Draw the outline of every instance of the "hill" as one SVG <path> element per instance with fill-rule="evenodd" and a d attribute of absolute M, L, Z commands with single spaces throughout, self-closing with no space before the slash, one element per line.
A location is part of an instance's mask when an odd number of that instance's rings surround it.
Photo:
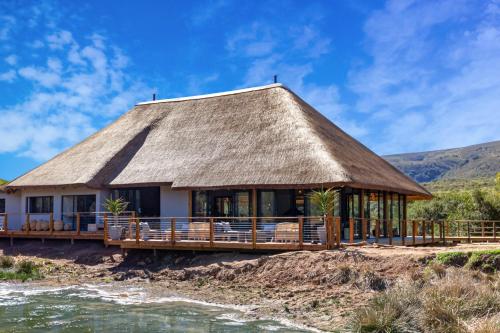
<path fill-rule="evenodd" d="M 3 185 L 7 183 L 9 181 L 0 178 L 0 185 Z"/>
<path fill-rule="evenodd" d="M 418 182 L 424 183 L 439 180 L 472 179 L 475 178 L 493 178 L 497 172 L 500 172 L 500 141 L 486 143 L 459 148 L 433 151 L 390 155 L 382 156 L 389 162 Z"/>

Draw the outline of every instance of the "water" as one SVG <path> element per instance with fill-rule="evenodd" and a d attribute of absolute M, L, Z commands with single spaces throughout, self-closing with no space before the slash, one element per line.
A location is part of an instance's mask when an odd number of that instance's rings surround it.
<path fill-rule="evenodd" d="M 112 287 L 108 285 L 95 286 L 45 287 L 27 284 L 0 284 L 0 332 L 69 332 L 73 333 L 84 332 L 234 332 L 305 332 L 304 330 L 280 322 L 269 320 L 249 319 L 244 314 L 244 308 L 216 306 L 198 302 L 192 302 L 178 297 L 166 296 L 140 288 Z"/>

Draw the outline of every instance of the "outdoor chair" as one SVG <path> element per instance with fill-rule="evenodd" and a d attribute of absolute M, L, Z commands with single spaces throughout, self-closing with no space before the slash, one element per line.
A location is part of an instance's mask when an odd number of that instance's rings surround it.
<path fill-rule="evenodd" d="M 286 222 L 284 223 L 280 223 L 276 225 L 275 236 L 276 243 L 277 242 L 298 242 L 299 240 L 299 224 L 297 223 L 290 223 Z"/>
<path fill-rule="evenodd" d="M 210 234 L 210 223 L 206 222 L 191 222 L 190 224 L 189 222 L 188 235 L 188 240 L 205 240 L 203 241 L 209 240 Z"/>

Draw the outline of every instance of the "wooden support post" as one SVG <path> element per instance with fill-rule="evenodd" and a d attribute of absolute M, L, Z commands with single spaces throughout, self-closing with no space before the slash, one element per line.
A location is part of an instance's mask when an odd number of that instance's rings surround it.
<path fill-rule="evenodd" d="M 375 222 L 375 242 L 377 243 L 379 242 L 380 234 L 380 219 L 376 219 Z"/>
<path fill-rule="evenodd" d="M 354 242 L 354 218 L 349 218 L 349 242 L 352 243 Z"/>
<path fill-rule="evenodd" d="M 431 220 L 431 237 L 432 243 L 434 243 L 435 237 L 435 232 L 434 230 L 435 224 L 434 220 Z"/>
<path fill-rule="evenodd" d="M 484 221 L 481 221 L 481 236 L 484 237 L 485 237 L 485 225 Z"/>
<path fill-rule="evenodd" d="M 135 218 L 135 224 L 136 230 L 135 234 L 136 244 L 139 244 L 140 240 L 140 223 L 138 218 Z"/>
<path fill-rule="evenodd" d="M 443 228 L 442 226 L 443 230 L 443 237 L 442 235 L 443 245 L 447 244 L 446 243 L 446 238 L 448 231 L 448 224 L 446 220 L 442 220 Z"/>
<path fill-rule="evenodd" d="M 209 223 L 209 230 L 210 234 L 209 237 L 210 247 L 213 247 L 214 243 L 214 219 L 212 218 L 210 218 Z"/>
<path fill-rule="evenodd" d="M 389 233 L 389 228 L 388 224 L 389 216 L 388 197 L 388 193 L 384 191 L 383 194 L 383 203 L 384 207 L 383 212 L 383 224 L 385 228 L 384 236 L 387 237 L 388 237 Z"/>
<path fill-rule="evenodd" d="M 412 245 L 415 246 L 416 244 L 416 237 L 417 229 L 417 225 L 415 220 L 412 220 Z"/>
<path fill-rule="evenodd" d="M 491 222 L 493 223 L 493 240 L 496 241 L 497 234 L 496 225 L 496 221 Z"/>
<path fill-rule="evenodd" d="M 403 229 L 401 233 L 401 239 L 403 247 L 405 245 L 406 245 L 407 227 L 407 221 L 408 220 L 404 219 L 402 221 L 402 227 Z"/>
<path fill-rule="evenodd" d="M 252 245 L 253 249 L 256 249 L 257 237 L 256 238 L 257 234 L 256 232 L 257 228 L 257 219 L 258 218 L 254 217 L 252 219 Z"/>
<path fill-rule="evenodd" d="M 366 218 L 362 218 L 361 223 L 362 221 L 362 240 L 365 241 L 367 240 L 367 222 Z"/>
<path fill-rule="evenodd" d="M 335 222 L 336 236 L 336 242 L 338 247 L 340 247 L 341 243 L 341 218 L 339 217 L 337 217 Z"/>
<path fill-rule="evenodd" d="M 304 235 L 303 231 L 304 223 L 304 219 L 302 216 L 298 218 L 299 228 L 299 246 L 301 250 L 303 249 L 303 245 Z"/>
<path fill-rule="evenodd" d="M 422 234 L 423 244 L 425 244 L 426 240 L 426 221 L 424 220 L 422 220 Z"/>
<path fill-rule="evenodd" d="M 28 235 L 30 232 L 30 215 L 28 212 L 26 215 L 26 222 L 25 220 L 26 226 L 26 231 Z"/>
<path fill-rule="evenodd" d="M 135 238 L 135 235 L 132 235 L 132 231 L 131 226 L 135 224 L 134 223 L 136 224 L 135 220 L 137 216 L 135 211 L 132 211 L 131 214 L 131 218 L 129 218 L 129 229 L 128 227 L 129 233 L 129 237 L 127 238 L 131 239 Z M 137 225 L 136 226 L 137 228 Z"/>
<path fill-rule="evenodd" d="M 53 213 L 50 213 L 49 216 L 49 226 L 51 234 L 54 232 L 54 218 Z"/>
<path fill-rule="evenodd" d="M 104 229 L 104 236 L 103 234 L 105 246 L 107 247 L 108 241 L 108 220 L 106 212 L 103 217 Z"/>
<path fill-rule="evenodd" d="M 76 218 L 76 231 L 78 236 L 80 236 L 81 232 L 81 216 L 79 212 L 78 211 Z"/>
<path fill-rule="evenodd" d="M 174 218 L 172 218 L 171 221 L 171 245 L 174 246 L 175 244 L 176 223 L 176 219 Z"/>
<path fill-rule="evenodd" d="M 389 245 L 392 245 L 393 235 L 393 221 L 392 219 L 393 218 L 389 219 L 387 224 L 388 232 L 388 241 Z"/>
<path fill-rule="evenodd" d="M 366 241 L 367 237 L 367 222 L 365 218 L 365 191 L 362 189 L 361 188 L 360 195 L 360 204 L 361 208 L 360 210 L 361 226 L 362 240 L 365 241 Z"/>

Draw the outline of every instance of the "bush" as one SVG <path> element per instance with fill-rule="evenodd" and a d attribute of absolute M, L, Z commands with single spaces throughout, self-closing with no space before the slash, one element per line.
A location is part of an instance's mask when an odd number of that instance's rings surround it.
<path fill-rule="evenodd" d="M 469 259 L 469 255 L 467 253 L 463 252 L 445 252 L 443 253 L 438 253 L 435 259 L 435 262 L 448 266 L 462 267 L 465 266 Z"/>
<path fill-rule="evenodd" d="M 367 307 L 357 310 L 353 318 L 351 329 L 356 332 L 433 332 L 440 333 L 471 332 L 471 328 L 477 328 L 476 332 L 491 332 L 490 328 L 495 326 L 498 321 L 494 316 L 500 312 L 500 276 L 496 275 L 491 277 L 461 269 L 449 268 L 445 275 L 437 274 L 430 278 L 416 282 L 409 279 L 398 282 L 394 287 L 374 297 Z M 481 326 L 480 323 L 488 323 Z"/>
<path fill-rule="evenodd" d="M 481 251 L 472 252 L 466 266 L 471 269 L 480 270 L 486 273 L 493 273 L 500 269 L 500 250 L 487 250 Z"/>
<path fill-rule="evenodd" d="M 1 257 L 0 258 L 0 267 L 4 269 L 8 269 L 13 267 L 15 262 L 13 258 L 9 256 L 3 256 Z"/>
<path fill-rule="evenodd" d="M 31 275 L 37 271 L 37 268 L 34 262 L 27 260 L 22 260 L 18 265 L 16 273 L 21 274 Z"/>

